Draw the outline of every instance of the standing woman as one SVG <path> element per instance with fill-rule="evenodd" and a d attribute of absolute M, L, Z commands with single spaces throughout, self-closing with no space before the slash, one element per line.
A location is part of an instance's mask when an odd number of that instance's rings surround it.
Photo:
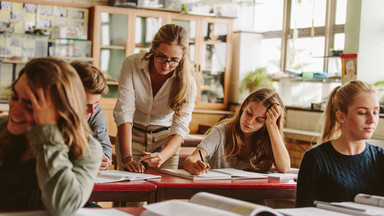
<path fill-rule="evenodd" d="M 93 138 L 85 117 L 86 97 L 79 76 L 73 67 L 63 61 L 53 58 L 40 58 L 29 61 L 21 71 L 18 78 L 11 86 L 12 93 L 9 102 L 9 116 L 0 116 L 0 209 L 25 210 L 47 209 L 51 215 L 71 215 L 87 202 L 92 191 L 96 175 L 100 166 L 103 153 L 100 144 Z"/>
<path fill-rule="evenodd" d="M 195 103 L 196 91 L 195 71 L 191 66 L 187 55 L 189 42 L 188 32 L 182 27 L 174 24 L 168 24 L 161 27 L 153 39 L 150 52 L 135 54 L 127 57 L 123 64 L 119 81 L 118 98 L 114 111 L 114 116 L 118 129 L 117 153 L 118 163 L 126 170 L 136 172 L 143 172 L 145 168 L 177 168 L 179 157 L 178 152 L 183 139 L 190 132 L 188 128 Z"/>
<path fill-rule="evenodd" d="M 191 173 L 196 175 L 204 173 L 211 168 L 235 168 L 245 170 L 272 171 L 273 164 L 279 172 L 288 172 L 290 168 L 290 159 L 283 138 L 284 105 L 279 95 L 275 92 L 266 88 L 262 88 L 252 93 L 246 98 L 238 112 L 232 119 L 224 120 L 212 128 L 195 150 L 185 161 L 183 165 L 184 169 Z M 208 158 L 207 164 L 201 160 L 201 157 Z"/>
<path fill-rule="evenodd" d="M 355 196 L 359 193 L 363 193 L 384 196 L 384 188 L 382 185 L 384 181 L 384 149 L 380 147 L 372 145 L 365 141 L 371 137 L 375 130 L 379 121 L 379 101 L 377 93 L 374 87 L 367 83 L 360 81 L 352 81 L 342 86 L 336 87 L 330 94 L 324 116 L 324 126 L 322 136 L 320 142 L 321 144 L 309 150 L 305 153 L 301 163 L 298 178 L 296 202 L 296 206 L 300 207 L 309 206 L 314 206 L 314 200 L 330 202 L 353 201 Z"/>

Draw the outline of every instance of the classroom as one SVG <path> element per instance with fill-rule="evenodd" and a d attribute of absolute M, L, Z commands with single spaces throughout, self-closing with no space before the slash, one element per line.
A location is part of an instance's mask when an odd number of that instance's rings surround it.
<path fill-rule="evenodd" d="M 278 209 L 293 209 L 298 211 L 273 211 L 274 215 L 295 215 L 304 207 L 310 207 L 309 215 L 316 215 L 317 202 L 352 202 L 361 194 L 384 196 L 384 190 L 371 185 L 384 178 L 384 168 L 380 164 L 384 157 L 384 40 L 382 8 L 384 4 L 381 0 L 211 0 L 207 1 L 187 0 L 9 0 L 0 2 L 0 184 L 11 183 L 1 180 L 12 169 L 16 179 L 34 177 L 32 184 L 43 198 L 19 209 L 48 211 L 48 215 L 68 215 L 80 208 L 86 214 L 87 209 L 106 209 L 104 215 L 118 215 L 116 211 L 136 215 L 151 211 L 161 215 L 180 215 L 175 211 L 165 211 L 169 202 L 175 208 L 185 209 L 201 195 L 203 201 L 210 196 L 203 193 L 222 196 L 213 199 L 240 205 L 260 204 L 272 211 Z M 58 178 L 47 174 L 58 170 L 52 158 L 40 161 L 40 157 L 54 157 L 47 149 L 43 155 L 37 152 L 53 144 L 44 144 L 44 140 L 62 143 L 66 150 L 64 162 L 59 160 L 56 164 L 68 165 L 62 173 L 66 185 L 70 174 L 84 189 L 80 196 L 76 183 L 69 186 L 75 198 L 67 205 L 61 204 L 72 195 L 63 196 L 56 204 L 53 191 L 58 192 L 66 187 L 48 186 L 49 178 L 56 182 Z M 246 173 L 231 173 L 232 178 L 218 177 L 203 179 L 207 175 L 234 168 L 228 172 L 251 171 Z M 86 119 L 75 120 L 81 111 L 75 108 L 86 99 Z M 0 213 L 18 210 L 17 206 L 0 204 Z M 28 166 L 36 166 L 36 173 L 17 174 Z M 352 177 L 370 172 L 367 182 L 361 182 Z M 80 133 L 89 129 L 94 136 L 86 141 Z M 47 134 L 51 130 L 63 135 L 44 138 L 38 133 Z M 61 74 L 58 64 L 67 73 L 77 72 L 76 78 Z M 52 86 L 63 85 L 57 89 L 43 85 L 56 79 Z M 20 188 L 17 194 L 36 194 Z M 108 175 L 116 175 L 114 182 L 104 179 Z M 10 148 L 13 139 L 18 140 L 18 146 Z M 349 171 L 348 165 L 358 166 L 358 159 L 360 166 Z M 39 88 L 48 89 L 52 93 L 40 92 Z M 68 100 L 68 104 L 57 102 L 61 99 Z M 87 170 L 84 176 L 76 169 Z M 52 73 L 51 79 L 40 78 Z M 48 189 L 42 188 L 44 178 Z M 68 84 L 65 79 L 76 80 Z M 71 88 L 79 81 L 83 84 Z M 209 210 L 199 209 L 209 215 Z M 41 172 L 48 176 L 39 176 Z"/>

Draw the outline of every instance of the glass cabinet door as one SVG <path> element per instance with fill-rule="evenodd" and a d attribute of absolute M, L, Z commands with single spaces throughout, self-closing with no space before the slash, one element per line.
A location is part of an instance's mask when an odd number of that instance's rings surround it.
<path fill-rule="evenodd" d="M 190 60 L 192 64 L 196 66 L 195 59 L 195 53 L 196 35 L 196 21 L 194 20 L 173 19 L 172 19 L 172 24 L 180 25 L 181 26 L 185 28 L 189 33 L 189 51 L 188 55 Z"/>
<path fill-rule="evenodd" d="M 123 14 L 114 14 L 103 12 L 101 12 L 100 17 L 101 21 L 100 36 L 100 63 L 99 67 L 101 71 L 105 73 L 109 87 L 109 92 L 103 97 L 117 97 L 117 93 L 118 81 L 120 74 L 121 67 L 126 55 L 127 32 L 128 20 L 128 16 Z"/>
<path fill-rule="evenodd" d="M 135 48 L 134 53 L 146 52 L 150 51 L 151 47 L 151 43 L 155 35 L 162 25 L 162 18 L 158 17 L 149 17 L 140 16 L 136 17 L 135 39 Z"/>
<path fill-rule="evenodd" d="M 226 68 L 227 44 L 228 24 L 208 22 L 205 22 L 203 26 L 204 32 L 204 41 L 202 45 L 202 74 L 203 82 L 200 88 L 201 88 L 200 103 L 224 103 L 224 87 L 224 80 Z"/>

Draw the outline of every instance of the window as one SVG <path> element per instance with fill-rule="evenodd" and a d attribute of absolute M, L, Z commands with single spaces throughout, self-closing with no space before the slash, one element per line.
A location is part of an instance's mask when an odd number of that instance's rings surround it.
<path fill-rule="evenodd" d="M 346 8 L 347 0 L 328 0 L 324 1 L 306 0 L 273 0 L 271 1 L 263 1 L 259 4 L 255 5 L 255 12 L 257 19 L 255 19 L 255 28 L 259 31 L 263 32 L 261 55 L 262 59 L 261 62 L 268 68 L 268 72 L 272 73 L 279 69 L 281 71 L 295 71 L 299 73 L 304 71 L 319 72 L 328 70 L 328 61 L 326 57 L 330 55 L 331 50 L 344 50 L 344 26 L 346 18 Z M 282 19 L 280 29 L 277 21 L 273 18 L 278 18 Z M 277 14 L 285 14 L 285 16 L 280 16 Z M 330 33 L 326 34 L 328 28 Z M 278 39 L 281 44 L 277 44 Z"/>

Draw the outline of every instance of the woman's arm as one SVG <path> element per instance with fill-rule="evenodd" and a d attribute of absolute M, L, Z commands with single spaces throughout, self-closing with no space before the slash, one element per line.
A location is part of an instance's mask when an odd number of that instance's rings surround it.
<path fill-rule="evenodd" d="M 289 171 L 290 169 L 290 158 L 289 154 L 279 130 L 277 125 L 276 122 L 278 118 L 281 114 L 281 110 L 279 105 L 275 104 L 267 111 L 266 116 L 267 116 L 266 123 L 267 128 L 270 138 L 273 153 L 275 164 L 279 172 L 285 173 Z"/>
<path fill-rule="evenodd" d="M 301 162 L 298 176 L 296 196 L 296 207 L 314 207 L 313 201 L 317 198 L 316 190 L 318 189 L 318 183 L 320 176 L 320 174 L 317 163 L 315 161 L 313 154 L 306 152 L 303 157 Z"/>
<path fill-rule="evenodd" d="M 53 215 L 70 215 L 83 206 L 88 200 L 93 188 L 95 178 L 99 169 L 103 154 L 101 146 L 94 138 L 90 136 L 89 148 L 85 156 L 72 162 L 69 157 L 69 148 L 64 142 L 63 138 L 56 125 L 48 124 L 44 125 L 40 125 L 30 128 L 28 132 L 33 153 L 36 159 L 36 171 L 39 185 L 42 195 L 42 201 L 49 212 Z"/>
<path fill-rule="evenodd" d="M 193 153 L 187 157 L 183 164 L 183 168 L 187 171 L 194 175 L 197 175 L 205 173 L 210 167 L 209 164 L 202 161 L 201 158 L 199 151 L 200 149 L 203 158 L 206 158 L 207 154 L 208 155 L 204 148 L 197 147 Z"/>
<path fill-rule="evenodd" d="M 159 152 L 154 153 L 150 153 L 144 152 L 144 156 L 141 157 L 141 160 L 145 161 L 150 167 L 153 167 L 158 168 L 167 160 L 175 154 L 180 147 L 183 140 L 183 139 L 180 135 L 174 134 L 175 135 L 171 135 L 168 137 L 163 149 Z"/>
<path fill-rule="evenodd" d="M 118 128 L 118 136 L 120 149 L 121 153 L 123 169 L 127 170 L 131 172 L 138 172 L 143 173 L 145 169 L 143 165 L 139 162 L 138 161 L 134 161 L 132 155 L 132 124 L 128 122 L 121 124 Z"/>

